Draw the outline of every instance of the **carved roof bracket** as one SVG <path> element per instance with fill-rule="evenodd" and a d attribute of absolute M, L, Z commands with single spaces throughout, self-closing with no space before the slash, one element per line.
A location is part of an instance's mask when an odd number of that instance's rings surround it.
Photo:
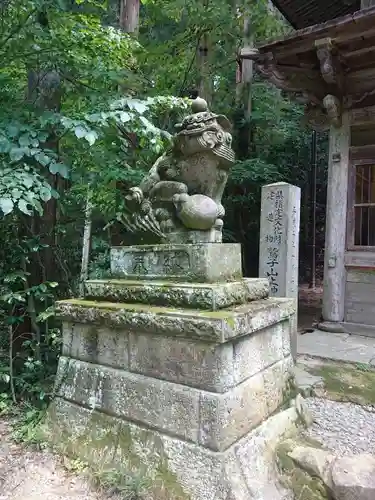
<path fill-rule="evenodd" d="M 344 83 L 342 62 L 340 56 L 340 55 L 331 38 L 323 38 L 325 39 L 316 40 L 315 45 L 317 56 L 320 63 L 320 69 L 322 77 L 327 84 L 337 89 L 340 95 L 344 95 Z"/>
<path fill-rule="evenodd" d="M 340 100 L 335 96 L 328 94 L 323 100 L 323 106 L 327 115 L 329 123 L 335 127 L 340 127 L 342 122 L 342 106 Z"/>
<path fill-rule="evenodd" d="M 340 127 L 342 122 L 342 105 L 340 100 L 336 97 L 328 93 L 324 98 L 321 106 L 310 103 L 305 107 L 305 120 L 315 129 L 320 131 L 327 130 L 331 126 Z"/>
<path fill-rule="evenodd" d="M 314 70 L 306 69 L 278 64 L 273 52 L 261 53 L 256 49 L 247 50 L 240 53 L 240 57 L 253 60 L 256 66 L 257 71 L 266 79 L 275 85 L 279 89 L 296 94 L 302 94 L 311 102 L 317 104 L 321 104 L 322 100 L 329 90 L 318 71 Z"/>
<path fill-rule="evenodd" d="M 295 67 L 290 65 L 279 64 L 273 52 L 260 53 L 257 49 L 246 49 L 246 54 L 241 52 L 240 57 L 253 60 L 259 73 L 278 88 L 287 92 L 297 101 L 305 105 L 305 117 L 311 126 L 319 130 L 326 129 L 332 125 L 337 127 L 341 126 L 342 100 L 342 72 L 338 54 L 330 39 L 316 41 L 317 56 L 320 62 L 320 69 Z"/>

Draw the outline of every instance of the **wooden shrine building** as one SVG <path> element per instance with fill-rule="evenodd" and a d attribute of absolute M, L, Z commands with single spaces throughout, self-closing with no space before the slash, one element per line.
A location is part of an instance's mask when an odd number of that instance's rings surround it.
<path fill-rule="evenodd" d="M 330 138 L 327 192 L 323 308 L 322 328 L 331 331 L 346 331 L 350 333 L 375 336 L 375 0 L 352 1 L 346 0 L 275 0 L 274 3 L 298 31 L 283 39 L 271 42 L 254 49 L 246 48 L 241 51 L 241 59 L 254 61 L 256 69 L 267 79 L 279 88 L 286 91 L 305 105 L 306 120 L 316 129 L 328 129 Z"/>

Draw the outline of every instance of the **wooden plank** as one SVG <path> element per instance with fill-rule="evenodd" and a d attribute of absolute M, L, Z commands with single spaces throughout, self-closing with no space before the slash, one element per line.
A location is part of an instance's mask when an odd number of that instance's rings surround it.
<path fill-rule="evenodd" d="M 355 109 L 367 107 L 371 107 L 375 105 L 375 89 L 368 92 L 364 92 L 355 94 L 351 94 L 344 97 L 344 107 L 347 108 Z"/>
<path fill-rule="evenodd" d="M 351 268 L 347 270 L 347 279 L 346 277 L 347 284 L 347 290 L 350 283 L 369 284 L 375 286 L 375 267 L 373 270 L 369 269 L 365 270 L 366 269 L 359 269 L 361 270 Z"/>
<path fill-rule="evenodd" d="M 347 207 L 346 230 L 346 249 L 352 248 L 354 244 L 355 232 L 354 210 L 355 192 L 355 168 L 353 163 L 351 160 L 351 152 L 352 148 L 350 148 L 349 151 L 348 184 L 347 185 Z M 345 258 L 344 256 L 345 266 L 347 265 L 347 252 L 345 252 Z"/>
<path fill-rule="evenodd" d="M 360 283 L 348 282 L 346 286 L 345 303 L 345 321 L 370 325 L 375 325 L 375 284 Z"/>
<path fill-rule="evenodd" d="M 359 305 L 355 308 L 346 307 L 345 320 L 352 323 L 358 323 L 368 325 L 375 326 L 375 306 L 371 309 L 368 307 L 363 305 Z"/>
<path fill-rule="evenodd" d="M 357 72 L 369 69 L 369 66 L 372 66 L 374 62 L 375 46 L 374 46 L 373 50 L 368 49 L 366 53 L 359 53 L 359 51 L 357 56 L 353 55 L 350 59 L 345 56 L 345 60 L 343 63 L 344 68 L 348 71 L 353 72 Z M 375 45 L 375 38 L 374 43 Z"/>
<path fill-rule="evenodd" d="M 350 117 L 352 126 L 359 126 L 369 124 L 375 124 L 375 106 L 369 106 L 371 107 L 360 108 L 354 109 L 350 111 Z M 374 140 L 375 143 L 375 137 Z"/>
<path fill-rule="evenodd" d="M 355 57 L 362 54 L 366 54 L 369 50 L 371 52 L 375 49 L 374 44 L 374 37 L 368 37 L 366 38 L 360 38 L 357 40 L 341 45 L 340 48 L 345 54 L 345 60 Z"/>
<path fill-rule="evenodd" d="M 351 147 L 355 147 L 370 146 L 375 145 L 375 120 L 374 123 L 368 123 L 367 125 L 357 126 L 352 126 L 351 131 Z"/>
<path fill-rule="evenodd" d="M 369 63 L 366 68 L 359 69 L 353 70 L 346 74 L 345 81 L 346 87 L 350 90 L 350 94 L 355 94 L 363 92 L 367 92 L 374 89 L 374 82 L 375 70 L 374 63 L 372 59 L 370 59 Z"/>
<path fill-rule="evenodd" d="M 347 282 L 346 287 L 345 302 L 352 305 L 354 307 L 356 304 L 365 305 L 373 308 L 375 313 L 375 283 L 351 282 Z"/>
<path fill-rule="evenodd" d="M 366 145 L 368 146 L 355 147 L 351 147 L 350 150 L 350 156 L 351 160 L 355 161 L 360 160 L 371 160 L 375 161 L 375 145 Z"/>
<path fill-rule="evenodd" d="M 368 251 L 350 251 L 346 252 L 345 257 L 345 266 L 348 268 L 353 268 L 357 267 L 366 268 L 375 268 L 375 260 L 374 249 L 370 247 Z"/>
<path fill-rule="evenodd" d="M 375 326 L 369 325 L 365 325 L 361 323 L 353 323 L 344 321 L 342 325 L 347 333 L 355 335 L 365 336 L 368 337 L 375 337 Z"/>

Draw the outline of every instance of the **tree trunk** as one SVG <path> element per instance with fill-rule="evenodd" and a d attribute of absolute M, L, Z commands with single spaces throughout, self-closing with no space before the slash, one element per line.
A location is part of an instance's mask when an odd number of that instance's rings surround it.
<path fill-rule="evenodd" d="M 120 0 L 120 25 L 121 29 L 127 33 L 132 33 L 138 36 L 139 26 L 139 20 L 140 0 Z"/>
<path fill-rule="evenodd" d="M 28 99 L 31 104 L 43 110 L 59 111 L 61 103 L 61 82 L 60 75 L 55 71 L 46 71 L 29 70 L 28 77 Z M 43 216 L 39 218 L 40 226 L 40 230 L 43 236 L 43 243 L 49 246 L 43 250 L 43 264 L 44 268 L 41 274 L 40 280 L 59 281 L 58 275 L 56 271 L 54 249 L 56 245 L 56 231 L 57 213 L 58 207 L 56 198 L 53 198 L 46 203 Z M 58 142 L 53 130 L 43 147 L 58 152 Z M 48 174 L 47 179 L 49 183 L 55 190 L 59 191 L 59 179 L 57 175 Z"/>
<path fill-rule="evenodd" d="M 210 58 L 210 44 L 209 35 L 205 32 L 201 37 L 198 44 L 197 53 L 198 81 L 197 87 L 199 96 L 207 101 L 208 105 L 210 106 L 212 102 L 212 78 L 210 74 L 210 68 L 209 64 Z"/>
<path fill-rule="evenodd" d="M 253 129 L 251 121 L 252 107 L 252 91 L 253 69 L 253 61 L 245 59 L 240 62 L 237 77 L 236 100 L 237 108 L 243 111 L 244 122 L 245 122 L 239 135 L 239 156 L 245 159 L 252 153 L 253 133 Z M 251 22 L 250 16 L 246 13 L 244 13 L 243 26 L 243 48 L 253 48 L 253 40 Z"/>
<path fill-rule="evenodd" d="M 119 21 L 120 27 L 124 32 L 133 34 L 133 36 L 138 37 L 139 29 L 139 23 L 140 19 L 139 15 L 140 9 L 140 0 L 120 0 L 120 8 Z M 110 236 L 110 245 L 116 245 L 119 237 L 122 241 L 121 234 L 124 229 L 122 225 L 116 222 L 109 230 Z M 121 182 L 116 182 L 116 192 L 121 192 Z M 136 137 L 134 133 L 134 141 L 136 144 Z M 121 91 L 122 87 L 120 83 L 119 90 Z"/>
<path fill-rule="evenodd" d="M 92 193 L 91 191 L 91 187 L 89 186 L 86 200 L 85 219 L 83 240 L 82 253 L 81 269 L 79 291 L 80 297 L 84 297 L 85 287 L 85 282 L 88 277 L 89 257 L 91 244 L 92 212 L 93 206 L 91 202 Z"/>

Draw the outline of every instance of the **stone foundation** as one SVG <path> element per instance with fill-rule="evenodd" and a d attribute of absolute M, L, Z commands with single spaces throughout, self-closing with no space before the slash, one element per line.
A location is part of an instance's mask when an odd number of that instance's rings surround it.
<path fill-rule="evenodd" d="M 147 498 L 158 500 L 182 500 L 186 499 L 207 500 L 291 500 L 290 492 L 283 489 L 279 483 L 274 459 L 276 446 L 284 438 L 294 436 L 298 415 L 295 408 L 288 409 L 270 418 L 223 452 L 213 452 L 202 446 L 151 429 L 95 410 L 82 407 L 65 399 L 57 398 L 50 407 L 48 425 L 50 433 L 50 440 L 56 443 L 64 453 L 79 457 L 93 465 L 95 469 L 101 471 L 114 468 L 127 474 L 131 472 L 135 477 L 148 478 L 149 488 Z"/>
<path fill-rule="evenodd" d="M 132 247 L 122 265 L 117 249 L 117 267 L 129 273 L 123 279 L 87 281 L 88 300 L 72 300 L 59 302 L 59 312 L 63 322 L 63 354 L 60 360 L 56 384 L 57 397 L 50 409 L 49 418 L 52 439 L 66 444 L 68 450 L 93 463 L 121 467 L 152 475 L 152 498 L 190 498 L 194 500 L 244 500 L 252 497 L 262 500 L 287 498 L 270 476 L 265 479 L 266 496 L 257 476 L 271 466 L 272 443 L 293 428 L 298 415 L 294 408 L 272 417 L 288 400 L 293 385 L 292 374 L 293 362 L 290 349 L 290 331 L 295 304 L 291 299 L 268 298 L 268 282 L 261 279 L 243 280 L 236 271 L 233 281 L 227 281 L 231 271 L 220 265 L 228 253 L 235 263 L 240 249 L 235 245 L 216 245 L 222 250 L 220 262 L 211 266 L 221 266 L 222 275 L 202 260 L 199 270 L 202 283 L 176 282 L 174 270 L 171 284 L 145 280 L 144 275 L 131 282 L 140 259 L 128 264 L 137 251 Z M 218 248 L 206 249 L 206 259 L 218 253 Z M 183 247 L 186 254 L 193 255 L 197 245 Z M 159 254 L 177 251 L 170 246 L 159 249 Z M 158 268 L 151 255 L 152 275 L 156 276 Z M 209 283 L 208 275 L 217 277 L 216 283 Z M 259 470 L 261 461 L 269 463 Z"/>

